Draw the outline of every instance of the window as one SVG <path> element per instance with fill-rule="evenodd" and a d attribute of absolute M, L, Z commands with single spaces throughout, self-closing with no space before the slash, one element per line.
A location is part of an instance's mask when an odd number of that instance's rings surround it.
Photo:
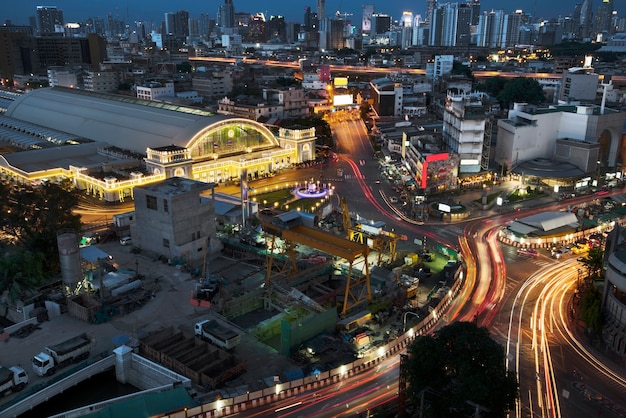
<path fill-rule="evenodd" d="M 193 232 L 191 238 L 191 239 L 193 242 L 196 238 L 196 236 L 195 232 Z"/>
<path fill-rule="evenodd" d="M 147 195 L 146 196 L 146 206 L 148 209 L 157 210 L 157 200 L 155 196 Z"/>
<path fill-rule="evenodd" d="M 170 244 L 169 239 L 163 238 L 163 246 L 167 248 L 171 247 L 170 246 Z"/>
<path fill-rule="evenodd" d="M 169 212 L 168 205 L 168 201 L 164 199 L 163 203 L 164 207 L 164 212 Z"/>

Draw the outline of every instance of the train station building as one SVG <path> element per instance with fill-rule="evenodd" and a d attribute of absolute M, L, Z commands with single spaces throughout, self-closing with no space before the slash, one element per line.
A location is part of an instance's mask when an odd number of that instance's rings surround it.
<path fill-rule="evenodd" d="M 0 138 L 4 151 L 0 157 L 0 175 L 17 183 L 33 183 L 70 178 L 77 188 L 104 201 L 113 202 L 133 197 L 134 186 L 149 184 L 172 177 L 182 177 L 210 183 L 225 183 L 239 180 L 242 172 L 247 172 L 249 179 L 261 178 L 295 164 L 315 159 L 315 128 L 295 128 L 291 129 L 271 127 L 248 119 L 215 114 L 204 109 L 143 100 L 134 98 L 57 87 L 31 91 L 0 105 L 5 112 L 0 117 Z"/>

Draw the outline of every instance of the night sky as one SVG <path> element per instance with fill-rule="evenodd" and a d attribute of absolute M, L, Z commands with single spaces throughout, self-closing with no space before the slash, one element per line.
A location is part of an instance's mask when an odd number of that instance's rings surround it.
<path fill-rule="evenodd" d="M 66 0 L 48 1 L 18 0 L 4 0 L 0 12 L 0 23 L 4 23 L 5 19 L 10 19 L 13 24 L 28 24 L 28 16 L 36 15 L 36 5 L 56 6 L 63 10 L 65 22 L 79 22 L 90 16 L 105 17 L 110 14 L 128 22 L 139 20 L 158 22 L 162 21 L 165 12 L 174 12 L 178 10 L 188 10 L 191 17 L 198 17 L 201 12 L 208 13 L 210 17 L 215 18 L 219 4 L 223 4 L 223 0 L 181 0 L 174 2 L 167 0 Z M 481 10 L 501 9 L 508 13 L 520 8 L 533 15 L 547 18 L 571 15 L 575 4 L 583 0 L 481 0 Z M 399 0 L 391 2 L 380 2 L 365 0 L 326 0 L 326 16 L 332 15 L 341 7 L 343 13 L 352 13 L 354 21 L 361 21 L 361 4 L 374 4 L 376 12 L 389 14 L 395 19 L 399 18 L 403 10 L 407 10 L 424 15 L 426 6 L 426 0 Z M 284 15 L 287 21 L 303 22 L 304 6 L 310 6 L 312 10 L 316 9 L 316 0 L 293 1 L 277 0 L 268 0 L 261 2 L 257 0 L 233 0 L 236 12 L 245 12 L 249 13 L 264 12 L 267 18 L 272 15 Z M 614 6 L 620 16 L 626 12 L 626 0 L 614 0 Z M 593 10 L 600 4 L 600 0 L 594 0 Z"/>

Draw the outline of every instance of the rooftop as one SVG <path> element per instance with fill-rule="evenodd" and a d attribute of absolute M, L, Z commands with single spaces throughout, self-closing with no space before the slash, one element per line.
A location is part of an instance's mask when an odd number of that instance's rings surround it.
<path fill-rule="evenodd" d="M 184 194 L 194 190 L 200 192 L 213 188 L 215 184 L 202 182 L 180 177 L 172 177 L 160 182 L 140 187 L 145 190 L 154 192 L 162 195 L 175 196 Z"/>

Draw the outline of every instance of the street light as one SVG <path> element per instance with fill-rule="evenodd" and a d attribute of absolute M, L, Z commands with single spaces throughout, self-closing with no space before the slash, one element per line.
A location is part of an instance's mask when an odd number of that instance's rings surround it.
<path fill-rule="evenodd" d="M 415 316 L 419 319 L 420 318 L 419 315 L 413 312 L 409 311 L 408 311 L 404 313 L 403 318 L 403 333 L 406 332 L 406 319 L 408 314 L 414 315 Z"/>

